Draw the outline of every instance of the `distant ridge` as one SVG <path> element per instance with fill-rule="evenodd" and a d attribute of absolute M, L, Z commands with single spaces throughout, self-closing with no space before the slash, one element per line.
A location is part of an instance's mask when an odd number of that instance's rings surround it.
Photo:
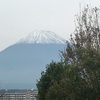
<path fill-rule="evenodd" d="M 37 30 L 35 30 L 31 32 L 28 34 L 29 35 L 17 42 L 17 44 L 25 43 L 24 44 L 30 43 L 29 44 L 35 43 L 44 44 L 52 44 L 50 43 L 55 44 L 65 44 L 65 40 L 53 32 L 51 31 L 38 30 L 40 31 Z"/>

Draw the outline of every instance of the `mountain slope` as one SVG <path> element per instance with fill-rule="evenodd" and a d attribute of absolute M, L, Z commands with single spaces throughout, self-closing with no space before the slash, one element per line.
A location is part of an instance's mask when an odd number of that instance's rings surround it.
<path fill-rule="evenodd" d="M 1 87 L 4 88 L 11 89 L 9 88 L 26 89 L 35 88 L 36 80 L 39 79 L 40 75 L 41 75 L 41 71 L 44 71 L 47 64 L 51 62 L 52 60 L 56 61 L 60 61 L 59 50 L 63 50 L 65 46 L 65 44 L 53 43 L 31 43 L 23 42 L 19 42 L 7 48 L 1 52 L 0 53 L 0 77 Z"/>

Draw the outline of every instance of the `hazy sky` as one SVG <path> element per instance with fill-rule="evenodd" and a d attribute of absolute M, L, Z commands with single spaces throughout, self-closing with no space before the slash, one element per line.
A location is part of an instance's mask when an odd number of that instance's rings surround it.
<path fill-rule="evenodd" d="M 100 0 L 0 0 L 0 51 L 6 47 L 16 42 L 21 38 L 25 36 L 26 36 L 26 34 L 34 30 L 34 29 L 41 30 L 45 30 L 52 31 L 66 39 L 68 39 L 70 34 L 74 31 L 74 19 L 76 18 L 73 16 L 79 12 L 79 6 L 80 4 L 83 6 L 87 4 L 91 4 L 93 6 L 99 6 L 100 2 Z"/>

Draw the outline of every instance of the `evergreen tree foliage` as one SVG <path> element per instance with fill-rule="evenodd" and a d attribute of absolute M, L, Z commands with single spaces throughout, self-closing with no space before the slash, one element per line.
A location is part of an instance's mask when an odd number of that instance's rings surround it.
<path fill-rule="evenodd" d="M 38 100 L 46 100 L 46 97 L 48 93 L 49 88 L 53 85 L 54 81 L 55 82 L 59 83 L 60 77 L 61 79 L 61 74 L 62 74 L 64 70 L 63 64 L 64 63 L 60 62 L 55 63 L 57 62 L 51 62 L 51 63 L 47 65 L 46 70 L 46 71 L 41 73 L 41 77 L 37 84 L 38 92 L 38 98 L 37 96 Z"/>

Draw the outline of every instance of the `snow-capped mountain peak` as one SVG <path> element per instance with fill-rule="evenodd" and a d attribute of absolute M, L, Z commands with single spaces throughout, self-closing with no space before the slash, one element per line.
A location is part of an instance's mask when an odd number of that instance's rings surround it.
<path fill-rule="evenodd" d="M 65 40 L 53 32 L 49 31 L 42 31 L 44 30 L 39 31 L 35 30 L 35 31 L 29 33 L 28 36 L 27 36 L 19 41 L 18 44 L 23 43 L 29 43 L 30 44 L 35 43 L 44 44 L 48 44 L 46 43 L 50 44 L 52 43 L 53 44 L 65 44 Z"/>

